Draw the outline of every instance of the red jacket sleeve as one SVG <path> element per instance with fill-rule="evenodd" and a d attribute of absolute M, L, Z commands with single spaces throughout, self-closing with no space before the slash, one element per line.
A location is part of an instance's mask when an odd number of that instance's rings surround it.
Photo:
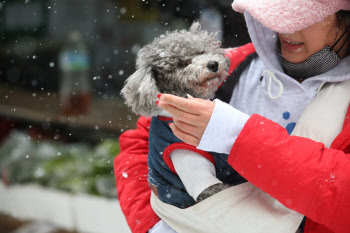
<path fill-rule="evenodd" d="M 145 233 L 151 228 L 160 220 L 151 207 L 150 200 L 151 191 L 148 185 L 147 177 L 148 171 L 147 161 L 148 149 L 148 134 L 151 118 L 140 117 L 137 123 L 137 128 L 133 130 L 128 130 L 121 135 L 119 139 L 121 149 L 121 153 L 114 159 L 114 171 L 116 179 L 116 183 L 120 205 L 131 231 L 137 233 Z"/>
<path fill-rule="evenodd" d="M 260 188 L 278 200 L 286 206 L 308 217 L 314 221 L 324 225 L 336 233 L 349 232 L 350 226 L 350 155 L 340 150 L 330 149 L 325 148 L 323 144 L 302 137 L 290 136 L 284 128 L 273 122 L 267 119 L 257 115 L 251 116 L 238 137 L 230 153 L 228 160 L 229 164 L 238 172 L 253 184 Z"/>

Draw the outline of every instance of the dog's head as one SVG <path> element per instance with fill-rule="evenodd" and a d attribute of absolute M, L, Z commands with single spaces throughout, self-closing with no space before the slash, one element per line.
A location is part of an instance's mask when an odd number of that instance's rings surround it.
<path fill-rule="evenodd" d="M 215 92 L 227 75 L 230 63 L 229 59 L 225 57 L 224 51 L 221 47 L 221 42 L 215 40 L 215 34 L 209 34 L 207 31 L 201 30 L 199 23 L 193 23 L 189 31 L 183 30 L 179 31 L 169 32 L 157 38 L 151 43 L 143 47 L 137 54 L 136 68 L 136 72 L 127 79 L 124 87 L 121 92 L 126 101 L 126 104 L 131 107 L 133 112 L 140 115 L 151 116 L 159 114 L 161 109 L 156 106 L 157 94 L 162 93 L 168 93 L 183 97 L 189 94 L 194 97 L 206 99 L 213 98 Z"/>

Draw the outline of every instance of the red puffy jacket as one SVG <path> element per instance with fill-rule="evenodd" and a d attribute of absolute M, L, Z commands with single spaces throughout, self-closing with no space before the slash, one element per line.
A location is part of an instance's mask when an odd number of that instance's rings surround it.
<path fill-rule="evenodd" d="M 350 232 L 350 191 L 350 168 L 350 142 L 350 106 L 346 117 L 343 130 L 334 141 L 330 149 L 325 148 L 322 144 L 302 137 L 290 136 L 285 129 L 277 124 L 258 115 L 251 116 L 236 141 L 229 156 L 228 163 L 252 183 L 277 199 L 286 206 L 308 217 L 305 227 L 305 233 L 329 233 L 334 232 L 341 233 Z M 126 131 L 120 137 L 121 154 L 114 159 L 114 168 L 119 202 L 131 230 L 136 233 L 145 233 L 160 220 L 151 208 L 150 201 L 151 190 L 148 186 L 147 177 L 148 132 L 151 118 L 140 117 L 137 123 L 137 129 Z M 248 45 L 233 49 L 227 53 L 231 60 L 230 74 L 249 54 L 255 52 L 252 43 Z M 266 130 L 259 130 L 262 126 Z M 264 120 L 264 125 L 260 124 Z"/>

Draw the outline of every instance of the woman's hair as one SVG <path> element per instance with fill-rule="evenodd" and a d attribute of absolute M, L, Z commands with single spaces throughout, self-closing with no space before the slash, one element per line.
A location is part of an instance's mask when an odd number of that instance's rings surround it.
<path fill-rule="evenodd" d="M 341 26 L 349 28 L 350 26 L 350 11 L 346 11 L 342 10 L 336 13 L 337 19 L 337 23 L 338 25 L 336 26 L 341 27 Z"/>
<path fill-rule="evenodd" d="M 346 29 L 348 34 L 350 33 L 350 11 L 341 10 L 336 13 L 337 19 L 336 26 L 339 28 L 345 27 Z M 350 53 L 350 45 L 347 49 L 347 53 L 345 54 L 349 55 Z M 348 35 L 344 35 L 346 36 L 345 37 L 349 39 Z"/>

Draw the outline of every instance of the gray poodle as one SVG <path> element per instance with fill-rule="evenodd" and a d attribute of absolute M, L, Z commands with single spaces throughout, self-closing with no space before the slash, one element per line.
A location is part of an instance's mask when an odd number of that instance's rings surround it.
<path fill-rule="evenodd" d="M 139 115 L 150 116 L 158 115 L 162 110 L 156 106 L 157 94 L 162 93 L 166 93 L 184 97 L 188 94 L 194 97 L 206 99 L 213 98 L 218 85 L 226 78 L 230 63 L 230 60 L 224 56 L 224 49 L 221 48 L 221 42 L 215 40 L 215 34 L 210 34 L 206 31 L 202 30 L 199 23 L 193 23 L 189 31 L 184 30 L 167 33 L 157 38 L 151 43 L 142 48 L 137 55 L 136 67 L 137 69 L 135 73 L 127 79 L 124 87 L 121 92 L 126 101 L 126 104 L 131 107 L 133 112 Z"/>
<path fill-rule="evenodd" d="M 188 31 L 184 30 L 169 32 L 157 38 L 151 43 L 143 47 L 137 54 L 136 68 L 136 72 L 127 79 L 121 93 L 125 99 L 128 106 L 131 107 L 133 112 L 139 115 L 150 116 L 158 116 L 163 110 L 156 106 L 157 95 L 161 93 L 167 93 L 182 97 L 186 97 L 188 94 L 196 98 L 209 99 L 213 98 L 218 86 L 224 81 L 227 76 L 230 65 L 230 60 L 226 57 L 220 41 L 215 40 L 216 34 L 201 30 L 200 23 L 195 22 Z M 226 184 L 217 184 L 203 191 L 196 201 L 200 201 L 217 192 L 228 187 Z M 155 181 L 151 187 L 161 184 L 154 179 L 151 174 L 162 174 L 161 170 L 155 172 L 150 168 L 148 180 Z M 152 120 L 150 134 L 150 146 L 154 137 L 158 137 L 162 133 L 156 133 L 151 135 L 152 127 L 156 127 Z M 151 153 L 152 149 L 150 147 L 150 153 L 148 157 L 148 164 L 150 165 L 150 159 L 155 156 L 158 156 L 164 152 Z M 159 185 L 157 190 L 151 189 L 157 194 L 160 189 Z M 177 206 L 184 207 L 182 202 Z M 169 201 L 166 197 L 161 201 Z M 166 129 L 171 133 L 170 128 Z M 176 187 L 181 190 L 182 187 Z M 191 204 L 190 200 L 187 206 Z M 168 127 L 167 123 L 164 127 Z M 169 138 L 174 137 L 169 135 Z M 177 204 L 169 202 L 171 204 Z"/>

